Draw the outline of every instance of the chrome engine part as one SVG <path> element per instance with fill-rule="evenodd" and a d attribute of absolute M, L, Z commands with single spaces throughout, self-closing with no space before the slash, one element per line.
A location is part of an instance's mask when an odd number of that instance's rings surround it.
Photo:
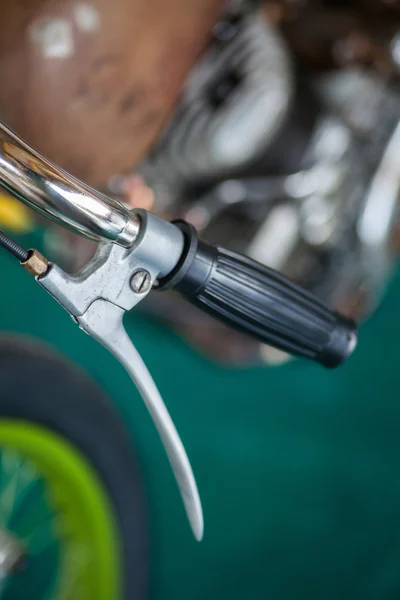
<path fill-rule="evenodd" d="M 322 99 L 328 98 L 314 128 L 300 169 L 292 174 L 224 180 L 206 192 L 187 209 L 186 216 L 203 229 L 204 236 L 215 240 L 225 228 L 225 242 L 269 266 L 288 274 L 328 302 L 359 317 L 367 314 L 375 308 L 395 263 L 395 235 L 400 203 L 400 173 L 396 154 L 399 150 L 400 112 L 400 95 L 387 84 L 378 86 L 374 76 L 356 70 L 328 76 L 312 83 Z M 341 98 L 341 85 L 346 91 L 346 98 Z"/>
<path fill-rule="evenodd" d="M 290 56 L 277 31 L 260 15 L 251 13 L 221 21 L 214 27 L 214 38 L 208 50 L 195 67 L 187 80 L 180 104 L 166 131 L 139 171 L 155 191 L 157 206 L 164 209 L 174 203 L 188 185 L 201 184 L 234 174 L 250 164 L 272 143 L 286 117 L 292 97 L 293 87 Z"/>

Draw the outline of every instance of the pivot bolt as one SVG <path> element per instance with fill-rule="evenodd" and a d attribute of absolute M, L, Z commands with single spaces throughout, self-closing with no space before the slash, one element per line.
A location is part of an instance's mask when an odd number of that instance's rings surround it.
<path fill-rule="evenodd" d="M 146 293 L 150 289 L 152 282 L 150 273 L 147 271 L 142 269 L 136 271 L 132 276 L 130 282 L 131 287 L 134 292 L 140 294 Z"/>

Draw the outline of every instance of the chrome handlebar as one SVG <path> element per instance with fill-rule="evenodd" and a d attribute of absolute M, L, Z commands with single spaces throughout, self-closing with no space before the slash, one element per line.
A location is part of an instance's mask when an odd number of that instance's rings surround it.
<path fill-rule="evenodd" d="M 96 191 L 73 177 L 46 159 L 28 145 L 0 121 L 0 185 L 27 205 L 56 222 L 81 235 L 95 241 L 109 241 L 126 248 L 131 247 L 138 235 L 140 224 L 137 218 L 118 202 Z"/>

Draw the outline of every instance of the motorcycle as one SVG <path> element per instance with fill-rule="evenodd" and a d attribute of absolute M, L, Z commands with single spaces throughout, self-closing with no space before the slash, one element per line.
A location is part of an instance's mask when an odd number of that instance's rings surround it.
<path fill-rule="evenodd" d="M 294 31 L 305 14 L 286 15 L 276 8 L 236 2 L 221 12 L 220 2 L 204 3 L 200 24 L 191 2 L 179 17 L 189 25 L 190 51 L 183 56 L 168 97 L 152 106 L 153 116 L 134 117 L 137 107 L 145 107 L 149 92 L 124 88 L 119 101 L 118 123 L 110 111 L 107 93 L 119 57 L 89 57 L 94 83 L 72 78 L 73 99 L 68 118 L 85 124 L 68 133 L 58 125 L 43 137 L 46 118 L 41 106 L 37 123 L 25 122 L 29 145 L 5 125 L 0 125 L 0 184 L 9 193 L 40 213 L 99 247 L 78 270 L 78 257 L 72 253 L 68 265 L 51 262 L 36 250 L 26 250 L 2 232 L 0 242 L 83 329 L 112 352 L 133 378 L 153 419 L 169 457 L 195 538 L 202 539 L 203 521 L 200 498 L 186 452 L 154 382 L 122 326 L 123 313 L 139 305 L 176 325 L 218 358 L 239 364 L 264 358 L 270 362 L 294 353 L 333 368 L 349 358 L 357 343 L 355 321 L 374 309 L 394 265 L 400 177 L 395 159 L 399 143 L 396 37 L 393 33 L 386 61 L 393 71 L 384 80 L 379 72 L 349 65 L 310 70 L 311 50 L 302 47 Z M 116 442 L 125 435 L 111 408 L 94 393 L 82 392 L 76 402 L 68 401 L 72 393 L 66 385 L 62 412 L 49 408 L 54 391 L 48 390 L 43 401 L 27 404 L 15 378 L 9 381 L 9 401 L 1 407 L 0 440 L 12 483 L 22 472 L 29 488 L 48 488 L 50 500 L 39 494 L 40 509 L 47 515 L 56 514 L 61 527 L 47 527 L 48 537 L 55 537 L 60 548 L 60 566 L 55 596 L 92 598 L 144 597 L 143 577 L 130 567 L 141 562 L 147 536 L 138 476 L 131 449 Z M 45 65 L 58 60 L 54 82 L 69 64 L 79 40 L 96 39 L 104 13 L 87 9 L 48 20 L 41 14 L 27 27 L 35 64 Z M 20 534 L 14 505 L 0 535 L 5 583 L 23 576 L 32 559 L 26 533 Z M 155 192 L 150 213 L 142 208 L 127 209 L 123 203 L 132 173 L 139 173 Z M 215 350 L 215 321 L 208 320 L 208 313 L 240 331 Z M 13 352 L 6 343 L 4 352 L 40 371 L 31 346 Z M 112 131 L 123 131 L 117 155 L 107 140 L 107 121 Z M 75 566 L 72 557 L 93 552 L 89 569 Z M 8 105 L 8 124 L 20 123 L 21 106 Z M 70 176 L 31 147 L 36 146 L 74 174 Z M 146 71 L 163 88 L 165 79 L 146 66 Z M 176 290 L 185 298 L 184 311 L 169 291 Z M 236 345 L 246 349 L 237 360 L 228 353 Z M 36 94 L 32 94 L 28 112 L 34 113 Z M 48 95 L 49 104 L 66 90 Z M 97 108 L 90 120 L 87 115 L 88 105 Z M 105 149 L 103 161 L 97 160 L 99 146 Z M 75 176 L 103 189 L 97 192 Z M 100 410 L 96 428 L 90 416 Z M 93 520 L 87 518 L 89 507 L 95 505 Z M 13 84 L 2 93 L 12 98 Z M 78 486 L 86 491 L 75 501 Z M 73 429 L 78 414 L 81 430 Z M 77 31 L 69 37 L 71 21 Z M 113 456 L 104 457 L 104 445 Z M 139 137 L 140 123 L 147 125 Z M 360 112 L 360 97 L 366 100 Z M 85 432 L 94 429 L 88 441 Z"/>

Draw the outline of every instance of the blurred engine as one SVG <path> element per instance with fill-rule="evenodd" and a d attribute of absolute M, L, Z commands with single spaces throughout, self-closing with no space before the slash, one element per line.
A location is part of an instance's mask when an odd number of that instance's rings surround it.
<path fill-rule="evenodd" d="M 185 84 L 180 103 L 162 136 L 139 170 L 155 191 L 154 210 L 172 217 L 184 217 L 201 230 L 204 238 L 242 252 L 292 277 L 330 304 L 358 319 L 374 310 L 392 270 L 399 242 L 396 230 L 400 195 L 400 94 L 400 11 L 396 3 L 358 2 L 320 2 L 279 2 L 260 3 L 235 2 L 214 28 L 213 37 L 205 54 L 198 60 Z M 209 353 L 227 362 L 242 363 L 259 359 L 276 360 L 276 355 L 237 334 L 219 333 L 221 327 L 186 305 L 179 307 L 175 298 L 164 300 L 156 295 L 147 308 L 176 326 Z"/>

